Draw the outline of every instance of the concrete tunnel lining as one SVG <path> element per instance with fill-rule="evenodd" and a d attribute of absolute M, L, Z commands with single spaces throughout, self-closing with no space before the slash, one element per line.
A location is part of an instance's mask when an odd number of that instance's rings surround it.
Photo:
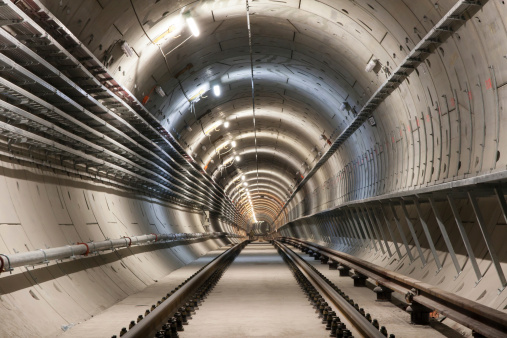
<path fill-rule="evenodd" d="M 148 234 L 221 232 L 232 237 L 169 245 L 152 251 L 124 248 L 110 254 L 34 267 L 19 267 L 0 273 L 1 315 L 13 325 L 2 332 L 16 337 L 21 327 L 26 335 L 55 334 L 72 323 L 78 323 L 110 307 L 211 250 L 239 241 L 237 237 L 259 227 L 259 220 L 276 236 L 296 237 L 320 243 L 415 278 L 505 312 L 507 300 L 503 291 L 507 260 L 505 223 L 507 218 L 502 200 L 507 161 L 503 136 L 506 71 L 507 10 L 502 1 L 479 1 L 480 11 L 461 19 L 467 22 L 436 48 L 372 112 L 373 120 L 364 122 L 306 182 L 307 174 L 418 42 L 459 2 L 454 0 L 426 1 L 249 1 L 252 40 L 249 46 L 245 1 L 97 1 L 7 0 L 2 13 L 7 18 L 23 18 L 23 22 L 11 22 L 2 27 L 0 114 L 0 252 L 8 255 L 87 242 Z M 201 35 L 193 37 L 182 15 L 188 12 L 197 21 Z M 217 157 L 215 145 L 233 140 L 238 144 L 226 154 Z M 246 174 L 250 197 L 233 188 Z M 71 45 L 72 38 L 81 42 L 80 57 L 69 58 L 79 48 Z M 52 38 L 44 46 L 36 24 Z M 95 57 L 102 65 L 96 74 L 88 63 Z M 241 160 L 222 165 L 219 160 L 240 155 Z M 121 48 L 124 41 L 131 47 L 131 56 Z M 213 95 L 214 84 L 220 85 L 221 96 Z M 372 59 L 375 64 L 371 72 L 364 69 Z M 475 253 L 477 269 L 471 263 L 470 252 Z M 121 94 L 113 98 L 105 88 Z M 29 10 L 43 6 L 49 12 Z M 75 75 L 84 68 L 89 76 Z M 123 98 L 135 107 L 126 109 Z M 37 15 L 55 20 L 35 20 Z M 439 261 L 444 268 L 434 274 Z"/>

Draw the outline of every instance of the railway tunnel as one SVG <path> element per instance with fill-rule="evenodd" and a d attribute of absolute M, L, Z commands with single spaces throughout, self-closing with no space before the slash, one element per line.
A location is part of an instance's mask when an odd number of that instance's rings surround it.
<path fill-rule="evenodd" d="M 506 104 L 507 96 L 507 5 L 499 0 L 71 0 L 0 0 L 0 336 L 12 337 L 507 337 L 507 204 L 505 198 L 507 173 Z"/>

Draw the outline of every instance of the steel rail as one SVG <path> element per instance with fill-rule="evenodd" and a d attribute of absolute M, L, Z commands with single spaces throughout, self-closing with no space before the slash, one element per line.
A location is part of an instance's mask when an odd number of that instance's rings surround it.
<path fill-rule="evenodd" d="M 318 290 L 325 294 L 334 305 L 338 307 L 343 314 L 349 319 L 358 331 L 366 337 L 386 338 L 378 329 L 377 329 L 362 315 L 335 290 L 313 270 L 309 266 L 302 258 L 280 242 L 278 241 L 274 241 L 275 246 L 282 250 L 289 260 L 290 259 L 311 282 Z"/>
<path fill-rule="evenodd" d="M 413 301 L 418 303 L 426 307 L 437 311 L 441 314 L 487 337 L 507 337 L 507 316 L 503 313 L 497 310 L 441 289 L 437 287 L 386 269 L 374 264 L 355 257 L 348 254 L 327 248 L 318 244 L 295 238 L 289 238 L 283 237 L 282 240 L 297 246 L 302 245 L 343 265 L 348 267 L 365 276 L 374 280 L 381 285 L 387 288 L 405 295 L 409 293 L 413 294 Z"/>
<path fill-rule="evenodd" d="M 143 319 L 128 331 L 123 337 L 126 338 L 138 338 L 153 337 L 157 331 L 177 310 L 186 300 L 189 297 L 196 292 L 199 287 L 214 273 L 219 266 L 234 256 L 234 254 L 243 249 L 250 241 L 243 241 L 224 252 L 209 263 L 198 273 L 168 298 L 164 301 Z"/>

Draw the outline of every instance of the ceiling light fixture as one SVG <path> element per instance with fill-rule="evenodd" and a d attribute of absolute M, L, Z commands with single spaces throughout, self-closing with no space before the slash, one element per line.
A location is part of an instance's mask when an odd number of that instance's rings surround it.
<path fill-rule="evenodd" d="M 236 147 L 236 142 L 234 141 L 231 142 L 232 147 Z"/>
<path fill-rule="evenodd" d="M 236 162 L 239 162 L 241 160 L 240 156 L 236 156 L 235 158 Z"/>
<path fill-rule="evenodd" d="M 193 36 L 197 37 L 201 34 L 200 33 L 199 29 L 195 21 L 192 17 L 188 17 L 186 20 L 188 26 Z"/>
<path fill-rule="evenodd" d="M 155 90 L 159 96 L 164 97 L 166 96 L 166 94 L 161 86 L 157 85 L 155 88 Z"/>
<path fill-rule="evenodd" d="M 376 66 L 377 66 L 378 60 L 373 58 L 368 62 L 368 63 L 365 68 L 365 72 L 369 72 L 373 71 Z"/>
<path fill-rule="evenodd" d="M 216 97 L 219 97 L 221 94 L 221 89 L 219 85 L 217 84 L 216 83 L 213 87 L 213 92 Z"/>
<path fill-rule="evenodd" d="M 130 46 L 126 41 L 123 41 L 122 45 L 121 43 L 121 48 L 124 53 L 127 57 L 132 57 L 134 53 L 133 49 Z"/>
<path fill-rule="evenodd" d="M 224 127 L 227 128 L 231 125 L 230 124 L 227 120 L 224 124 Z"/>

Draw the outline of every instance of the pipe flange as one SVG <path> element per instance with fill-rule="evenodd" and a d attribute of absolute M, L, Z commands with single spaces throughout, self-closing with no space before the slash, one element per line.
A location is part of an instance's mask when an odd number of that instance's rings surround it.
<path fill-rule="evenodd" d="M 44 261 L 42 262 L 44 265 L 44 262 L 47 266 L 49 263 L 49 261 L 48 261 L 46 252 L 42 249 L 37 249 L 40 251 L 44 254 Z"/>
<path fill-rule="evenodd" d="M 97 255 L 99 254 L 96 248 L 96 245 L 93 241 L 88 244 L 93 244 L 93 251 L 92 253 L 96 255 Z"/>
<path fill-rule="evenodd" d="M 124 239 L 128 239 L 129 241 L 129 243 L 127 245 L 129 248 L 132 244 L 132 239 L 130 237 L 124 236 Z"/>
<path fill-rule="evenodd" d="M 9 267 L 5 269 L 5 271 L 9 271 L 11 275 L 12 274 L 13 268 L 11 266 L 10 259 L 7 255 L 3 254 L 0 254 L 0 258 L 2 257 L 4 257 L 7 259 L 8 266 Z M 0 269 L 0 274 L 4 269 L 5 263 L 3 259 L 3 258 L 2 259 L 2 269 Z"/>
<path fill-rule="evenodd" d="M 88 255 L 90 251 L 88 244 L 83 242 L 79 242 L 76 244 L 81 245 L 85 245 L 87 250 L 86 251 L 84 255 L 82 256 L 88 256 Z"/>

